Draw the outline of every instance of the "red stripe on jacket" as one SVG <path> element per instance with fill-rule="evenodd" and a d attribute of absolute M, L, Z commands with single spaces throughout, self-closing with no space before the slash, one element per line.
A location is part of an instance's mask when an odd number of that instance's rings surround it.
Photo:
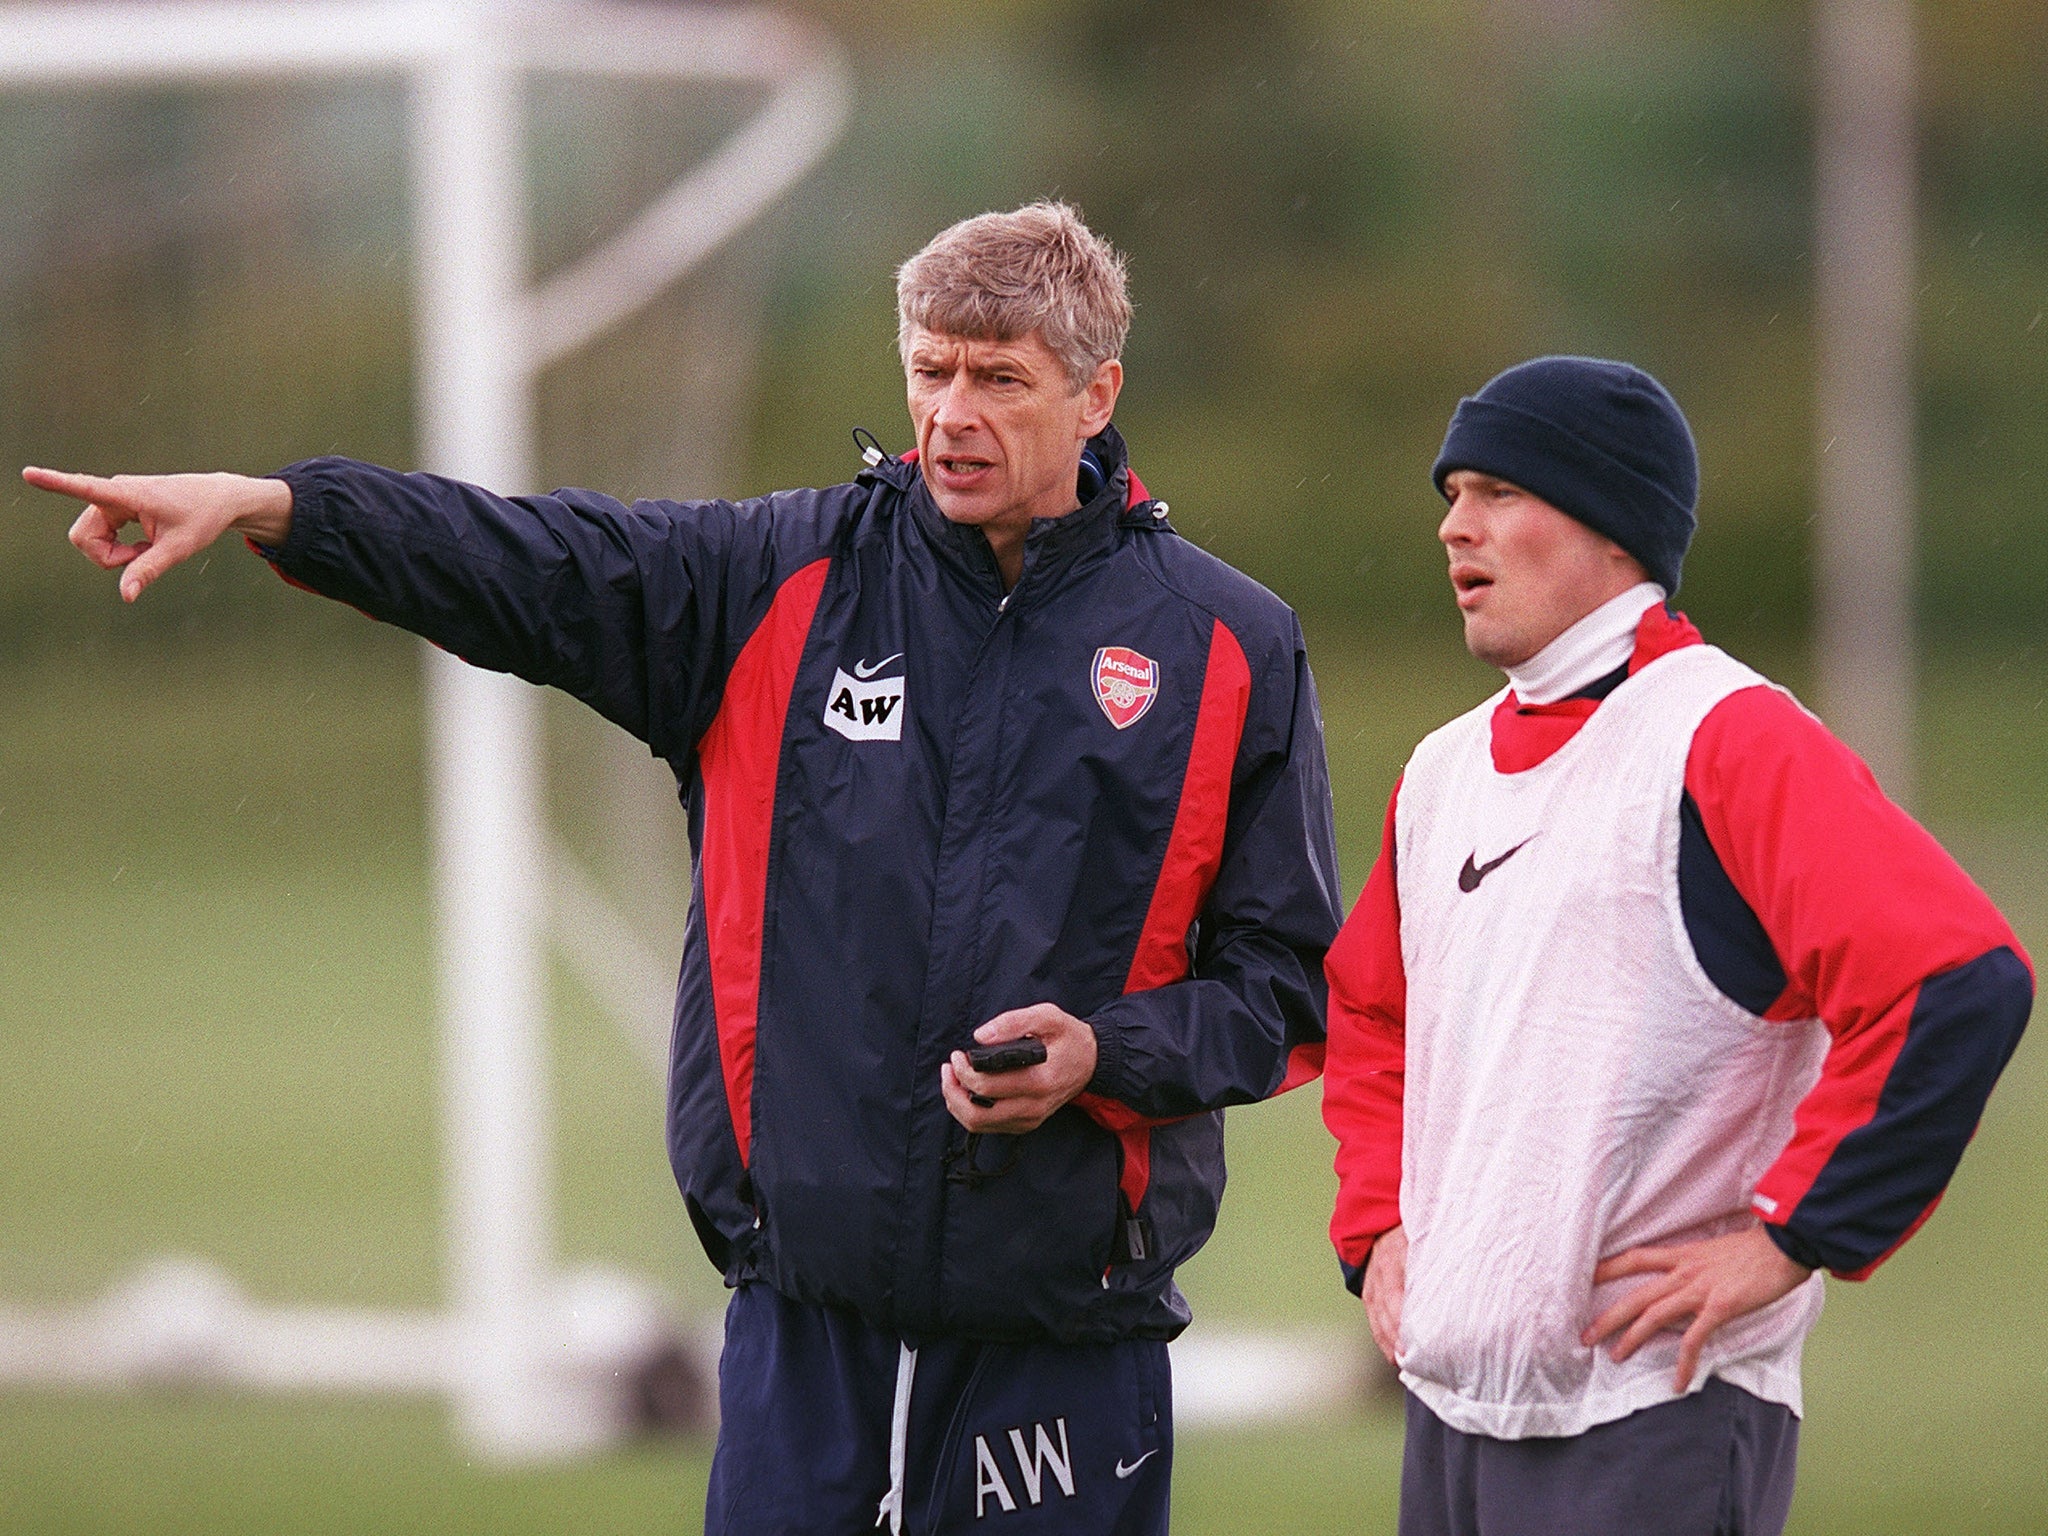
<path fill-rule="evenodd" d="M 719 1052 L 730 1115 L 743 1167 L 750 1156 L 751 1096 L 762 958 L 767 870 L 780 756 L 792 688 L 830 562 L 822 558 L 792 574 L 778 590 L 766 615 L 742 648 L 729 675 L 719 710 L 697 747 L 704 797 L 701 866 L 706 933 Z"/>
<path fill-rule="evenodd" d="M 1235 764 L 1250 699 L 1251 682 L 1248 662 L 1236 637 L 1219 619 L 1215 622 L 1191 747 L 1172 830 L 1124 988 L 1125 994 L 1167 985 L 1191 974 L 1187 940 L 1221 866 Z M 1135 1212 L 1149 1184 L 1150 1128 L 1166 1122 L 1146 1118 L 1115 1100 L 1083 1093 L 1076 1104 L 1120 1138 L 1124 1155 L 1120 1186 L 1131 1209 Z"/>

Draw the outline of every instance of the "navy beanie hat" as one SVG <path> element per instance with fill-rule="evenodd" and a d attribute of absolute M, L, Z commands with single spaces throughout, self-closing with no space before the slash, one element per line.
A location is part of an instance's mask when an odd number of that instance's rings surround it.
<path fill-rule="evenodd" d="M 1647 372 L 1625 363 L 1572 356 L 1545 356 L 1511 367 L 1458 404 L 1431 475 L 1440 493 L 1449 474 L 1462 468 L 1497 477 L 1529 491 L 1623 547 L 1669 595 L 1677 591 L 1683 560 L 1695 529 L 1698 476 L 1696 448 L 1687 422 L 1672 396 Z"/>

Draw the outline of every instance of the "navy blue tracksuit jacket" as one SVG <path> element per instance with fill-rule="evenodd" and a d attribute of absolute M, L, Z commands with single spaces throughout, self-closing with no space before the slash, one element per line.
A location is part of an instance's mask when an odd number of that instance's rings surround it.
<path fill-rule="evenodd" d="M 847 1306 L 900 1336 L 1077 1341 L 1174 1336 L 1190 1316 L 1171 1275 L 1209 1236 L 1225 1181 L 1221 1108 L 1266 1097 L 1321 1070 L 1324 953 L 1342 918 L 1319 712 L 1297 622 L 1276 597 L 1175 534 L 1133 476 L 1113 428 L 1092 442 L 1081 510 L 1030 529 L 1021 579 L 1007 595 L 984 537 L 941 516 L 911 462 L 887 458 L 850 484 L 735 502 L 625 504 L 581 490 L 513 500 L 442 478 L 323 458 L 282 471 L 295 496 L 290 537 L 270 558 L 287 577 L 415 631 L 476 664 L 567 689 L 671 763 L 687 809 L 697 867 L 675 1016 L 668 1114 L 670 1159 L 698 1238 L 730 1284 L 762 1279 L 796 1301 Z M 939 1065 L 993 1014 L 1044 1000 L 1091 1021 L 1100 1067 L 1084 1096 L 1023 1137 L 968 1137 L 943 1106 Z"/>

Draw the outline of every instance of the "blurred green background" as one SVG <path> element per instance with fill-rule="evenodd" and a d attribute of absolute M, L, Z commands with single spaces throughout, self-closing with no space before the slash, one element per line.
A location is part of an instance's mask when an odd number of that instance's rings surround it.
<path fill-rule="evenodd" d="M 1812 497 L 1809 10 L 1774 0 L 1191 0 L 820 3 L 804 6 L 851 50 L 857 99 L 848 137 L 817 176 L 652 312 L 546 375 L 540 397 L 543 477 L 633 494 L 734 493 L 847 478 L 855 424 L 907 447 L 892 315 L 892 266 L 952 218 L 1057 192 L 1128 252 L 1138 309 L 1119 424 L 1182 531 L 1263 579 L 1305 615 L 1324 698 L 1348 893 L 1370 866 L 1385 796 L 1413 739 L 1493 686 L 1457 645 L 1425 471 L 1451 406 L 1499 367 L 1542 349 L 1622 354 L 1653 369 L 1689 409 L 1703 452 L 1702 522 L 1682 601 L 1707 632 L 1797 687 L 1807 680 Z M 165 1250 L 205 1254 L 265 1301 L 424 1305 L 440 1294 L 438 1149 L 416 648 L 405 638 L 286 588 L 239 550 L 180 571 L 131 611 L 61 540 L 69 513 L 9 475 L 0 538 L 0 1302 L 80 1301 Z M 0 462 L 112 469 L 267 468 L 316 452 L 413 463 L 403 92 L 369 84 L 0 97 Z M 2048 16 L 2036 2 L 1922 6 L 1919 364 L 1922 673 L 1919 810 L 2003 904 L 2033 950 L 2048 944 L 2048 519 L 2040 461 L 2048 381 Z M 2048 1243 L 2048 1071 L 2023 1047 L 1940 1215 L 1867 1286 L 1836 1285 L 1811 1349 L 1798 1533 L 2048 1530 L 2048 1333 L 2039 1278 Z M 436 1405 L 0 1392 L 0 1530 L 34 1532 L 686 1531 L 697 1524 L 707 1447 L 657 1444 L 568 1471 L 503 1475 L 470 1466 Z M 695 1307 L 718 1303 L 662 1164 L 659 1088 L 566 972 L 555 979 L 559 1246 L 569 1258 L 619 1260 Z M 1333 1181 L 1313 1089 L 1232 1118 L 1233 1185 L 1217 1239 L 1185 1276 L 1199 1323 L 1361 1330 L 1321 1238 Z M 599 240 L 745 115 L 743 94 L 541 85 L 532 95 L 535 272 Z M 1371 1402 L 1326 1424 L 1183 1437 L 1176 1530 L 1391 1529 L 1397 1419 Z M 550 712 L 556 824 L 616 890 L 640 889 L 595 789 L 616 748 L 566 707 Z M 644 914 L 664 942 L 681 914 Z"/>

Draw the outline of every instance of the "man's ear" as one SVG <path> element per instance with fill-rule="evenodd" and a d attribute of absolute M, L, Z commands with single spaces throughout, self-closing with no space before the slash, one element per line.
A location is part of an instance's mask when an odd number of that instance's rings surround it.
<path fill-rule="evenodd" d="M 1607 556 L 1612 563 L 1630 573 L 1633 579 L 1630 585 L 1636 585 L 1653 580 L 1642 562 L 1615 541 L 1608 539 Z"/>
<path fill-rule="evenodd" d="M 1123 375 L 1120 360 L 1110 359 L 1099 364 L 1093 378 L 1082 388 L 1086 399 L 1080 425 L 1083 440 L 1099 433 L 1110 422 L 1121 386 Z"/>

